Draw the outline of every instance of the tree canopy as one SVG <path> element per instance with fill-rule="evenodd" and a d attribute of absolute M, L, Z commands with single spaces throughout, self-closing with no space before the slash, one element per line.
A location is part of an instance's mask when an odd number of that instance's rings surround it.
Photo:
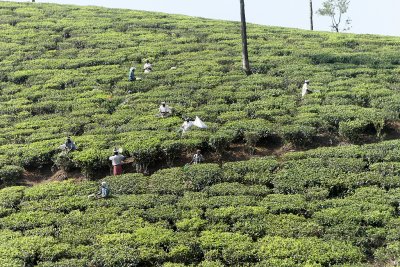
<path fill-rule="evenodd" d="M 350 2 L 350 0 L 327 0 L 322 3 L 322 8 L 318 9 L 317 14 L 321 15 L 322 16 L 329 16 L 331 19 L 331 28 L 336 32 L 349 30 L 351 28 L 350 24 L 352 19 L 348 18 L 344 21 L 344 25 L 342 29 L 341 26 L 342 21 L 343 23 L 343 16 L 348 10 Z"/>

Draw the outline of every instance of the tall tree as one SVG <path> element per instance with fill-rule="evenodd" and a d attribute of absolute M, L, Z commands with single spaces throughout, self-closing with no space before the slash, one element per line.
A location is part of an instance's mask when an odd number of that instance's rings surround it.
<path fill-rule="evenodd" d="M 312 0 L 309 0 L 310 12 L 310 30 L 313 30 L 313 7 Z"/>
<path fill-rule="evenodd" d="M 350 23 L 351 23 L 351 19 L 347 18 L 345 21 L 345 26 L 341 29 L 340 30 L 340 25 L 342 21 L 342 16 L 346 13 L 347 13 L 350 2 L 350 0 L 326 0 L 326 1 L 322 3 L 322 8 L 318 9 L 317 14 L 321 15 L 322 16 L 329 16 L 331 19 L 331 28 L 336 32 L 349 30 L 351 28 Z"/>
<path fill-rule="evenodd" d="M 246 20 L 245 15 L 245 9 L 244 0 L 240 0 L 240 4 L 241 22 L 241 26 L 242 46 L 242 63 L 244 71 L 245 71 L 246 75 L 250 75 L 251 73 L 249 61 L 248 57 L 247 38 Z"/>

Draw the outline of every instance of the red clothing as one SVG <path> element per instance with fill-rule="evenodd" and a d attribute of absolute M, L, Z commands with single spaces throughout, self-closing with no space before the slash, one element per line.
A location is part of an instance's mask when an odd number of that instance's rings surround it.
<path fill-rule="evenodd" d="M 122 165 L 114 165 L 113 168 L 113 172 L 114 176 L 117 175 L 121 175 L 122 173 Z"/>

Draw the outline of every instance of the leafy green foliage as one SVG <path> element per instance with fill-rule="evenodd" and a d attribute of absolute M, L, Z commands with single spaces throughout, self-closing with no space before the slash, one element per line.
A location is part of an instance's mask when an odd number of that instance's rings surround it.
<path fill-rule="evenodd" d="M 232 142 L 245 142 L 250 153 L 255 153 L 259 144 L 270 146 L 267 140 L 272 138 L 301 147 L 311 145 L 322 133 L 358 143 L 367 136 L 385 137 L 382 133 L 389 122 L 398 119 L 400 110 L 398 87 L 398 43 L 397 38 L 313 33 L 297 30 L 249 25 L 250 57 L 256 73 L 248 77 L 242 74 L 240 68 L 240 37 L 237 33 L 238 24 L 123 10 L 46 5 L 31 6 L 26 3 L 2 3 L 0 53 L 0 109 L 0 166 L 14 165 L 26 168 L 38 168 L 54 164 L 63 169 L 78 168 L 91 178 L 97 170 L 109 167 L 107 157 L 114 147 L 123 147 L 127 156 L 133 157 L 138 171 L 147 173 L 150 165 L 161 160 L 171 167 L 182 153 L 196 149 L 213 150 L 222 155 Z M 194 129 L 182 137 L 178 132 L 183 117 L 199 116 L 210 127 L 206 130 Z M 143 79 L 135 82 L 128 82 L 127 73 L 131 65 L 138 67 L 147 59 L 153 61 L 155 71 L 146 75 L 137 73 Z M 79 150 L 66 155 L 59 155 L 58 146 L 63 143 L 66 135 L 72 135 Z M 300 101 L 300 84 L 306 78 L 311 80 L 311 87 L 319 91 Z M 174 110 L 173 116 L 166 118 L 155 117 L 160 101 L 166 101 Z"/>
<path fill-rule="evenodd" d="M 0 181 L 5 184 L 8 185 L 14 184 L 14 183 L 22 178 L 23 171 L 24 171 L 22 167 L 10 165 L 5 165 L 7 166 L 3 166 L 0 170 Z"/>
<path fill-rule="evenodd" d="M 111 198 L 91 200 L 88 195 L 98 192 L 99 183 L 87 181 L 50 182 L 31 187 L 7 187 L 0 190 L 0 266 L 7 266 L 261 266 L 363 266 L 373 262 L 380 266 L 399 259 L 398 215 L 400 194 L 399 162 L 400 142 L 396 140 L 358 146 L 354 145 L 320 148 L 271 157 L 255 158 L 245 161 L 191 165 L 187 168 L 172 168 L 178 159 L 196 149 L 224 154 L 231 143 L 245 143 L 252 154 L 260 144 L 272 149 L 271 139 L 303 148 L 322 138 L 358 143 L 366 137 L 376 140 L 385 138 L 386 128 L 398 120 L 400 112 L 398 39 L 393 37 L 342 35 L 249 25 L 250 55 L 256 74 L 246 77 L 240 70 L 240 40 L 237 23 L 125 10 L 111 10 L 102 8 L 1 2 L 0 15 L 0 179 L 8 185 L 18 180 L 24 168 L 42 168 L 55 164 L 62 169 L 79 168 L 90 178 L 98 171 L 108 170 L 112 147 L 122 147 L 126 156 L 132 157 L 139 173 L 104 178 L 111 188 Z M 137 73 L 142 79 L 134 82 L 126 81 L 129 66 L 141 66 L 146 59 L 152 60 L 155 71 L 146 75 Z M 182 135 L 178 131 L 184 117 L 199 117 L 208 125 L 208 129 L 193 129 Z M 64 142 L 66 135 L 72 135 L 78 149 L 65 155 L 59 154 L 58 146 Z M 160 101 L 166 101 L 173 109 L 173 115 L 167 118 L 156 117 Z M 300 100 L 300 87 L 304 79 L 309 79 L 315 92 Z M 152 164 L 164 165 L 164 161 L 170 167 L 145 176 Z"/>
<path fill-rule="evenodd" d="M 254 159 L 247 161 L 226 163 L 221 166 L 214 164 L 191 165 L 188 169 L 174 168 L 161 170 L 149 176 L 130 174 L 105 178 L 111 189 L 112 197 L 107 199 L 91 200 L 86 196 L 99 190 L 97 183 L 88 181 L 75 182 L 71 180 L 43 184 L 29 188 L 21 187 L 10 187 L 0 190 L 0 226 L 2 230 L 2 246 L 0 250 L 0 261 L 5 264 L 29 264 L 35 261 L 38 266 L 77 266 L 90 263 L 105 266 L 178 264 L 223 265 L 285 266 L 324 265 L 361 265 L 367 261 L 384 262 L 397 259 L 398 226 L 397 215 L 400 183 L 398 179 L 397 163 L 385 160 L 397 147 L 397 140 L 371 145 L 350 147 L 345 149 L 341 147 L 293 153 L 281 162 L 272 157 Z"/>

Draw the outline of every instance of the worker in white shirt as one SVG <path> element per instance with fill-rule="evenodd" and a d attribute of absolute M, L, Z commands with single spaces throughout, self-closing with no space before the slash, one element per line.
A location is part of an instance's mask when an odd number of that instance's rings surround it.
<path fill-rule="evenodd" d="M 108 158 L 112 162 L 113 168 L 113 172 L 114 176 L 122 174 L 122 163 L 125 158 L 123 155 L 119 155 L 119 153 L 117 149 L 114 150 L 114 155 Z"/>
<path fill-rule="evenodd" d="M 305 80 L 305 81 L 302 88 L 301 97 L 304 98 L 306 94 L 311 93 L 312 93 L 312 90 L 309 89 L 309 80 Z"/>
<path fill-rule="evenodd" d="M 161 104 L 159 108 L 159 116 L 164 118 L 165 117 L 169 117 L 167 116 L 171 115 L 171 110 L 169 106 L 168 105 L 167 106 L 165 102 L 161 102 Z"/>
<path fill-rule="evenodd" d="M 192 125 L 193 127 L 193 121 L 190 121 L 189 117 L 188 119 L 187 117 L 181 126 L 180 129 L 182 132 L 182 134 L 186 133 L 190 128 Z"/>
<path fill-rule="evenodd" d="M 149 61 L 150 60 L 146 60 L 146 61 L 143 68 L 144 69 L 144 73 L 150 73 L 152 70 L 152 66 Z"/>

